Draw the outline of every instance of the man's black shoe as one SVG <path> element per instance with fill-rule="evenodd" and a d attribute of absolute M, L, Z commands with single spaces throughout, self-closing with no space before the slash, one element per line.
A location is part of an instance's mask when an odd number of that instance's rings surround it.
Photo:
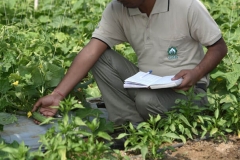
<path fill-rule="evenodd" d="M 110 147 L 112 149 L 124 150 L 125 149 L 124 144 L 126 140 L 127 139 L 123 138 L 121 139 L 115 139 L 114 138 L 113 143 Z"/>
<path fill-rule="evenodd" d="M 122 126 L 115 126 L 114 128 L 114 132 L 112 133 L 110 133 L 110 135 L 113 139 L 111 142 L 114 144 L 110 145 L 110 148 L 113 149 L 123 150 L 125 149 L 124 144 L 127 138 L 125 137 L 124 137 L 120 139 L 115 139 L 122 133 L 126 133 L 126 131 L 124 127 Z"/>

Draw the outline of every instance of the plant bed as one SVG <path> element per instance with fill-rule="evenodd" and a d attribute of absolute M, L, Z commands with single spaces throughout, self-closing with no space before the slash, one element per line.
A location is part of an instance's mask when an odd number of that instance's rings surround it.
<path fill-rule="evenodd" d="M 18 115 L 14 115 L 6 113 L 4 113 L 0 114 L 1 116 L 6 115 L 5 117 L 8 118 L 9 123 L 4 125 L 4 128 L 2 132 L 0 132 L 0 138 L 4 139 L 6 143 L 12 143 L 15 141 L 19 143 L 19 144 L 23 142 L 25 143 L 25 145 L 29 147 L 31 151 L 37 150 L 39 148 L 40 144 L 38 141 L 40 140 L 40 135 L 44 135 L 50 128 L 54 126 L 55 126 L 57 129 L 58 125 L 57 121 L 61 119 L 60 115 L 53 116 L 55 120 L 52 120 L 52 123 L 41 125 L 37 125 L 34 123 L 32 118 L 28 118 L 26 112 L 18 112 L 22 114 Z M 104 104 L 99 98 L 91 98 L 87 100 L 91 108 L 96 109 L 98 109 L 103 113 L 99 116 L 107 119 L 108 115 L 106 109 L 107 108 L 101 107 L 105 105 Z M 74 115 L 74 111 L 70 111 L 67 115 L 72 116 Z M 15 117 L 15 120 L 12 120 L 8 117 L 12 116 Z M 89 116 L 90 120 L 94 118 Z"/>
<path fill-rule="evenodd" d="M 233 160 L 239 160 L 240 158 L 240 139 L 238 136 L 230 135 L 228 137 L 228 141 L 226 142 L 218 142 L 213 139 L 202 140 L 200 141 L 187 141 L 187 143 L 180 147 L 176 147 L 174 151 L 169 150 L 165 151 L 163 160 L 222 160 L 228 160 L 226 159 Z M 127 156 L 132 160 L 142 160 L 142 154 L 138 153 L 122 151 L 120 152 L 122 156 Z"/>
<path fill-rule="evenodd" d="M 190 159 L 193 160 L 207 160 L 205 159 L 212 160 L 221 160 L 219 159 L 226 160 L 226 159 L 233 160 L 239 160 L 240 158 L 240 141 L 239 137 L 235 136 L 229 136 L 229 140 L 226 142 L 217 142 L 213 139 L 195 142 L 190 141 L 182 147 L 176 149 L 176 151 L 167 153 L 167 158 L 165 159 L 172 160 L 177 160 L 175 159 L 182 160 Z"/>

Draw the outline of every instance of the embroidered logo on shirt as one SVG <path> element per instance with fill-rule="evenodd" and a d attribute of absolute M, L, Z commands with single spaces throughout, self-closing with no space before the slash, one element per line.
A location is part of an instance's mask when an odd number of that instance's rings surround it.
<path fill-rule="evenodd" d="M 168 50 L 168 58 L 169 60 L 173 60 L 178 59 L 177 51 L 176 47 L 170 47 Z"/>

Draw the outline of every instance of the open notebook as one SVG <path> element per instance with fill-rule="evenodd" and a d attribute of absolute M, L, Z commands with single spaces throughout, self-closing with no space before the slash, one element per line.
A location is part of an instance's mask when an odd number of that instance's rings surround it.
<path fill-rule="evenodd" d="M 146 88 L 155 89 L 166 88 L 170 88 L 175 87 L 181 84 L 182 83 L 182 79 L 175 80 L 171 80 L 174 76 L 175 75 L 161 77 L 156 75 L 151 74 L 146 72 L 139 71 L 139 72 L 132 76 L 128 78 L 124 81 L 124 88 Z"/>

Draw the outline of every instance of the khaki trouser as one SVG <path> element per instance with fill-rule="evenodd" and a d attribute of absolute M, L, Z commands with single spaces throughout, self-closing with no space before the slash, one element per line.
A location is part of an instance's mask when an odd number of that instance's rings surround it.
<path fill-rule="evenodd" d="M 125 79 L 133 75 L 139 71 L 137 67 L 125 58 L 118 53 L 108 48 L 99 59 L 97 63 L 93 66 L 92 71 L 94 77 L 102 94 L 103 100 L 105 103 L 108 112 L 109 120 L 114 122 L 118 125 L 122 124 L 126 122 L 138 123 L 146 120 L 149 118 L 149 114 L 154 115 L 160 114 L 162 118 L 165 117 L 164 112 L 169 111 L 175 104 L 175 99 L 187 99 L 184 95 L 177 93 L 171 88 L 154 90 L 148 89 L 127 89 L 123 88 L 123 83 Z M 203 105 L 208 102 L 206 97 L 200 101 L 196 102 L 198 106 L 199 105 Z M 204 89 L 199 88 L 195 88 L 195 93 L 205 93 Z"/>

